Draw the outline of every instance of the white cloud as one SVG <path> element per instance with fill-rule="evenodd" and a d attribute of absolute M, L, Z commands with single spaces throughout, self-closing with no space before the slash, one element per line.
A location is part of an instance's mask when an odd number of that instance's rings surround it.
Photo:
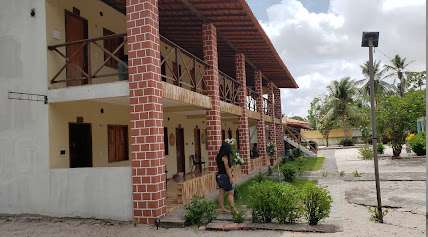
<path fill-rule="evenodd" d="M 288 115 L 306 115 L 310 103 L 313 98 L 326 92 L 325 87 L 332 81 L 348 76 L 357 79 L 361 79 L 360 64 L 367 60 L 367 48 L 360 48 L 362 32 L 373 30 L 380 31 L 380 44 L 376 51 L 375 58 L 386 63 L 390 57 L 397 53 L 416 62 L 411 65 L 415 71 L 424 68 L 426 59 L 425 50 L 425 33 L 425 0 L 331 0 L 329 10 L 324 13 L 309 12 L 298 0 L 282 0 L 281 3 L 273 5 L 267 9 L 268 20 L 262 22 L 263 27 L 272 40 L 276 48 L 294 76 L 300 88 L 296 90 L 286 89 L 282 91 L 283 110 Z"/>

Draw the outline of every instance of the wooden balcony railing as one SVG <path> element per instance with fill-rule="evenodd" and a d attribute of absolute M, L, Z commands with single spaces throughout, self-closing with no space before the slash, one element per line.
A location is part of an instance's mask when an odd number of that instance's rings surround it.
<path fill-rule="evenodd" d="M 259 95 L 253 90 L 252 89 L 247 87 L 247 109 L 250 109 L 248 110 L 256 112 L 258 111 L 257 104 L 257 99 Z"/>
<path fill-rule="evenodd" d="M 224 73 L 220 71 L 219 72 L 219 89 L 220 99 L 226 102 L 231 103 L 239 106 L 238 99 L 241 86 L 241 85 L 238 81 Z"/>
<path fill-rule="evenodd" d="M 106 36 L 69 42 L 48 46 L 48 50 L 55 52 L 63 58 L 64 58 L 65 62 L 49 82 L 54 83 L 66 82 L 67 86 L 91 83 L 91 79 L 115 76 L 124 76 L 127 80 L 127 62 L 125 62 L 124 58 L 119 58 L 119 53 L 124 47 L 127 41 L 126 34 L 114 34 Z M 105 54 L 103 62 L 99 65 L 94 65 L 91 47 L 99 48 Z M 117 65 L 117 72 L 113 73 L 101 73 L 102 69 L 108 65 Z M 114 47 L 113 46 L 108 49 L 102 42 L 107 42 L 105 41 L 115 42 Z M 64 70 L 66 70 L 66 77 L 63 79 L 59 77 Z"/>
<path fill-rule="evenodd" d="M 52 84 L 55 83 L 65 82 L 67 86 L 72 86 L 91 83 L 91 79 L 117 76 L 117 80 L 128 80 L 128 61 L 124 51 L 127 40 L 126 34 L 115 34 L 107 36 L 87 39 L 48 46 L 49 50 L 55 52 L 61 56 L 65 62 L 50 80 Z M 204 80 L 204 75 L 206 66 L 205 62 L 161 35 L 161 45 L 167 47 L 161 47 L 161 76 L 163 81 L 206 95 L 206 84 Z M 99 49 L 100 54 L 104 53 L 104 58 L 96 58 L 90 55 L 99 55 L 95 48 Z M 66 77 L 60 77 L 60 76 L 66 69 Z M 108 67 L 111 70 L 102 70 Z"/>
<path fill-rule="evenodd" d="M 162 80 L 169 83 L 203 94 L 206 94 L 206 90 L 207 86 L 204 79 L 204 75 L 207 64 L 202 60 L 197 57 L 161 35 L 161 43 L 166 45 L 168 47 L 161 47 L 161 68 Z"/>

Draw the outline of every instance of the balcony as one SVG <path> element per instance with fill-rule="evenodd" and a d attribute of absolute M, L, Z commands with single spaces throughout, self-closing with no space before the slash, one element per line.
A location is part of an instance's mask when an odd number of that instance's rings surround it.
<path fill-rule="evenodd" d="M 220 71 L 219 72 L 219 92 L 220 98 L 222 101 L 236 105 L 239 105 L 239 94 L 241 86 L 241 83 L 239 82 L 235 79 Z"/>
<path fill-rule="evenodd" d="M 106 36 L 86 39 L 48 46 L 48 50 L 57 54 L 63 61 L 62 66 L 59 66 L 61 63 L 60 59 L 55 60 L 50 66 L 59 68 L 50 80 L 51 85 L 62 84 L 62 87 L 75 86 L 105 82 L 110 82 L 116 80 L 127 80 L 127 58 L 124 52 L 127 38 L 125 34 L 114 34 Z"/>
<path fill-rule="evenodd" d="M 113 34 L 107 36 L 87 39 L 48 46 L 48 50 L 60 57 L 53 61 L 50 66 L 58 69 L 50 79 L 50 83 L 56 87 L 81 86 L 79 85 L 106 83 L 116 81 L 123 81 L 128 80 L 128 58 L 125 53 L 125 49 L 127 40 L 126 34 Z M 206 84 L 204 78 L 206 64 L 200 59 L 161 35 L 161 77 L 163 81 L 202 94 L 206 95 Z M 62 65 L 57 64 L 62 60 Z M 135 59 L 137 64 L 139 59 Z"/>
<path fill-rule="evenodd" d="M 162 80 L 168 83 L 190 90 L 206 95 L 207 85 L 204 79 L 205 70 L 207 66 L 205 62 L 197 57 L 161 35 L 161 74 Z"/>
<path fill-rule="evenodd" d="M 119 81 L 128 81 L 128 56 L 126 55 L 127 37 L 124 33 L 122 34 L 112 34 L 106 36 L 62 43 L 48 46 L 48 50 L 51 52 L 54 59 L 49 61 L 50 73 L 51 77 L 50 80 L 51 88 L 55 88 L 74 87 L 84 85 L 109 83 Z M 207 95 L 207 85 L 204 76 L 207 65 L 204 61 L 163 36 L 160 36 L 160 50 L 161 56 L 160 61 L 162 81 L 203 95 Z M 219 93 L 220 99 L 224 102 L 239 106 L 239 94 L 242 86 L 240 82 L 219 70 Z M 251 88 L 247 88 L 246 108 L 254 112 L 259 112 L 257 106 L 256 99 L 259 95 Z M 134 59 L 134 64 L 142 63 L 138 59 Z M 264 107 L 265 114 L 267 114 L 267 107 Z M 59 93 L 64 95 L 64 90 Z"/>

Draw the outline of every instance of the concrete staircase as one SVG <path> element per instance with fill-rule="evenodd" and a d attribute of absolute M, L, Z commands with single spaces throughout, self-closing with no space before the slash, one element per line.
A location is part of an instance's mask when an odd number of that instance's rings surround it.
<path fill-rule="evenodd" d="M 316 157 L 318 155 L 312 151 L 311 151 L 302 145 L 298 143 L 293 139 L 287 136 L 284 136 L 284 141 L 291 145 L 292 146 L 301 150 L 305 155 L 306 156 L 312 157 Z"/>

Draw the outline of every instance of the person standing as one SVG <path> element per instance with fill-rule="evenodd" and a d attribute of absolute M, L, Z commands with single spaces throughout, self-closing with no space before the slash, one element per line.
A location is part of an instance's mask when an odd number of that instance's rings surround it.
<path fill-rule="evenodd" d="M 216 175 L 216 182 L 220 189 L 219 191 L 218 202 L 220 211 L 227 212 L 224 206 L 224 193 L 227 193 L 227 197 L 228 203 L 231 208 L 231 211 L 235 211 L 234 200 L 234 193 L 232 179 L 231 160 L 232 150 L 231 145 L 227 143 L 223 143 L 221 146 L 216 158 L 217 169 L 218 171 Z"/>

